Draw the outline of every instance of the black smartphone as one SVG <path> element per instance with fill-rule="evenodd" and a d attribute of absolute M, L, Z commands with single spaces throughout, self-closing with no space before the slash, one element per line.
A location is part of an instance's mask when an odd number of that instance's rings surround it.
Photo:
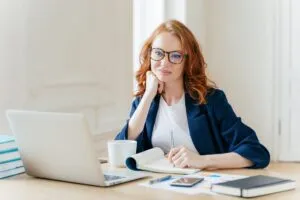
<path fill-rule="evenodd" d="M 181 177 L 183 178 L 180 178 L 174 181 L 169 185 L 173 186 L 186 187 L 191 187 L 204 180 L 204 178 L 187 177 L 186 177 Z"/>

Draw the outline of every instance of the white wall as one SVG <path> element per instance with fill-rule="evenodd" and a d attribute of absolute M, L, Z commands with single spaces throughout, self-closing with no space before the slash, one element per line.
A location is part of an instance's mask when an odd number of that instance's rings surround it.
<path fill-rule="evenodd" d="M 10 132 L 3 112 L 8 108 L 14 108 L 31 109 L 45 111 L 76 112 L 82 112 L 86 114 L 89 120 L 92 130 L 97 133 L 116 129 L 123 125 L 124 121 L 127 116 L 131 101 L 132 87 L 132 6 L 130 0 L 121 1 L 117 0 L 82 1 L 78 0 L 40 0 L 1 0 L 0 5 L 0 77 L 0 132 Z"/>
<path fill-rule="evenodd" d="M 186 2 L 185 9 L 186 7 L 185 16 L 185 23 L 191 30 L 196 37 L 199 43 L 205 57 L 206 57 L 206 32 L 207 32 L 206 28 L 207 24 L 206 7 L 205 0 L 187 0 Z"/>
<path fill-rule="evenodd" d="M 300 59 L 299 55 L 300 49 L 300 26 L 299 22 L 300 18 L 300 2 L 297 0 L 278 0 L 279 7 L 278 5 L 279 18 L 280 20 L 278 24 L 278 59 L 279 71 L 278 75 L 280 78 L 280 95 L 281 133 L 278 139 L 281 142 L 278 142 L 280 149 L 279 159 L 285 161 L 300 161 L 300 151 L 299 147 L 300 133 L 299 129 L 300 113 Z"/>

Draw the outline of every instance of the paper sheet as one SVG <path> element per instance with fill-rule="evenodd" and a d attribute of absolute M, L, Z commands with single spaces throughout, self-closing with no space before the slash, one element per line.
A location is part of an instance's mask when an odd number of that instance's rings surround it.
<path fill-rule="evenodd" d="M 163 182 L 150 185 L 149 181 L 141 183 L 138 185 L 157 189 L 169 190 L 172 191 L 187 194 L 189 195 L 202 194 L 216 195 L 217 194 L 210 191 L 211 184 L 223 182 L 231 180 L 235 180 L 237 179 L 244 178 L 247 176 L 235 175 L 224 174 L 214 173 L 209 173 L 203 172 L 197 174 L 181 176 L 173 176 L 172 179 Z M 204 181 L 192 187 L 178 187 L 170 186 L 170 183 L 174 181 L 176 179 L 181 177 L 195 177 L 204 178 Z"/>

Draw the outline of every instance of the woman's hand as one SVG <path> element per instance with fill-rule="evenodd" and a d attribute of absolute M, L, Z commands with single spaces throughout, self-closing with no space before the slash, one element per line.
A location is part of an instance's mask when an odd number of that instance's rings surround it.
<path fill-rule="evenodd" d="M 152 71 L 148 71 L 146 74 L 146 88 L 145 95 L 153 99 L 156 96 L 157 92 L 160 94 L 163 92 L 164 88 L 164 83 L 159 80 L 158 79 Z"/>
<path fill-rule="evenodd" d="M 203 169 L 207 167 L 206 163 L 207 163 L 205 156 L 202 156 L 197 153 L 193 152 L 185 147 L 181 146 L 182 147 L 176 147 L 170 150 L 169 154 L 168 155 L 168 160 L 172 163 L 177 167 L 184 168 L 192 168 Z"/>

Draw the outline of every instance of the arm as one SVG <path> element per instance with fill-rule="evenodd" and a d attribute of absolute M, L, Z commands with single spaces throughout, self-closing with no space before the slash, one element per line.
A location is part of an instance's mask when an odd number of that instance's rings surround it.
<path fill-rule="evenodd" d="M 139 136 L 142 131 L 144 127 L 145 123 L 149 110 L 152 100 L 152 99 L 147 96 L 144 95 L 141 100 L 137 108 L 132 116 L 129 121 L 128 128 L 128 139 L 133 140 L 134 140 Z"/>
<path fill-rule="evenodd" d="M 156 96 L 157 92 L 161 93 L 163 89 L 164 84 L 156 78 L 152 72 L 148 71 L 147 74 L 146 86 L 146 90 L 142 98 L 136 98 L 132 104 L 130 114 L 130 118 L 125 125 L 121 132 L 116 136 L 115 140 L 125 140 L 129 139 L 137 141 L 137 152 L 142 152 L 145 148 L 149 147 L 149 140 L 148 143 L 146 138 L 145 140 L 145 124 L 147 117 L 153 98 Z"/>
<path fill-rule="evenodd" d="M 197 153 L 193 152 L 188 149 L 184 147 L 179 147 L 171 150 L 168 156 L 168 159 L 178 167 L 184 168 L 186 167 L 204 169 L 219 169 L 234 168 L 238 168 L 249 167 L 253 165 L 252 161 L 249 160 L 245 158 L 234 152 L 225 153 L 219 154 L 204 155 L 200 155 Z"/>
<path fill-rule="evenodd" d="M 142 131 L 144 127 L 149 110 L 152 101 L 157 94 L 157 92 L 161 93 L 163 90 L 164 84 L 160 81 L 157 78 L 151 71 L 148 71 L 146 75 L 146 90 L 144 94 L 138 107 L 131 118 L 128 125 L 128 139 L 136 139 L 138 136 Z"/>
<path fill-rule="evenodd" d="M 207 155 L 200 155 L 190 151 L 183 147 L 175 148 L 171 150 L 168 157 L 170 161 L 181 167 L 210 168 L 239 168 L 243 167 L 256 168 L 264 168 L 270 163 L 270 156 L 268 151 L 259 141 L 254 131 L 250 128 L 241 122 L 241 119 L 237 117 L 228 102 L 223 92 L 217 89 L 212 95 L 208 97 L 208 109 L 216 125 L 212 125 L 218 129 L 218 139 L 221 140 L 224 146 L 224 153 Z"/>
<path fill-rule="evenodd" d="M 137 153 L 144 151 L 147 147 L 148 145 L 146 137 L 145 139 L 146 133 L 144 128 L 138 135 L 135 139 L 137 142 Z M 128 139 L 129 123 L 130 119 L 129 121 L 128 119 L 125 125 L 121 131 L 119 132 L 115 138 L 115 140 L 126 140 Z M 133 102 L 131 108 L 130 114 L 130 118 L 132 117 L 135 112 L 137 108 L 140 103 L 141 100 L 138 96 Z"/>
<path fill-rule="evenodd" d="M 264 168 L 269 164 L 270 160 L 270 155 L 267 149 L 260 143 L 254 130 L 249 127 L 242 122 L 241 118 L 237 117 L 227 99 L 223 91 L 219 90 L 216 90 L 215 93 L 210 96 L 208 100 L 210 109 L 213 117 L 217 124 L 221 138 L 223 141 L 225 149 L 224 148 L 225 152 L 230 152 L 235 153 L 248 160 L 252 162 L 251 168 Z M 232 163 L 236 161 L 231 160 Z"/>
<path fill-rule="evenodd" d="M 148 135 L 148 130 L 146 126 L 146 124 L 147 122 L 144 122 L 141 132 L 139 132 L 134 140 L 137 142 L 137 148 L 136 152 L 139 153 L 149 149 L 150 148 L 152 148 L 151 140 L 149 139 Z M 123 140 L 132 139 L 128 137 L 129 133 L 129 126 L 130 120 L 133 116 L 136 111 L 141 103 L 142 99 L 139 97 L 138 97 L 133 101 L 130 114 L 130 119 L 129 118 L 126 123 L 125 125 L 115 138 L 115 140 Z M 148 112 L 147 110 L 147 114 L 150 110 L 150 108 Z M 146 121 L 147 121 L 147 117 L 148 118 L 147 116 Z"/>
<path fill-rule="evenodd" d="M 207 155 L 203 156 L 206 161 L 207 162 L 203 162 L 207 165 L 203 167 L 205 168 L 208 169 L 217 169 L 236 168 L 240 168 L 249 167 L 253 165 L 252 161 L 249 160 L 245 158 L 234 152 L 229 152 L 231 153 L 215 154 L 211 155 Z"/>

